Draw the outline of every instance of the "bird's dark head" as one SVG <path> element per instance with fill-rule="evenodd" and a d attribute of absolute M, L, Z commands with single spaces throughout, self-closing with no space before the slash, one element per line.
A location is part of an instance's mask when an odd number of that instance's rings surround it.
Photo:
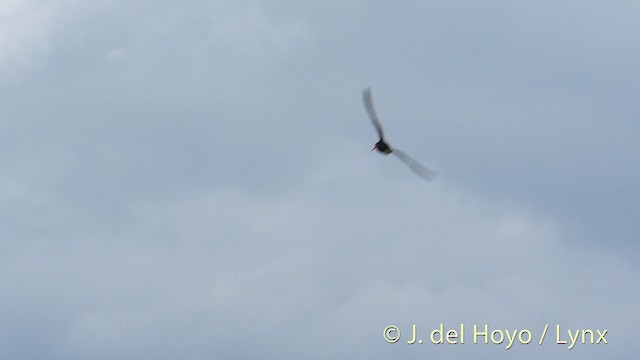
<path fill-rule="evenodd" d="M 389 145 L 387 144 L 382 140 L 381 140 L 377 142 L 371 150 L 371 151 L 376 150 L 385 154 L 390 154 L 392 151 Z"/>

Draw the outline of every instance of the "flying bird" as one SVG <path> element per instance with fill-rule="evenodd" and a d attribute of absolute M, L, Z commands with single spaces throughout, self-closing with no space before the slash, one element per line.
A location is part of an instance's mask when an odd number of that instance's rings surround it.
<path fill-rule="evenodd" d="M 380 139 L 370 151 L 377 150 L 385 155 L 394 154 L 408 166 L 414 172 L 425 180 L 431 181 L 436 177 L 436 172 L 424 166 L 399 149 L 391 148 L 384 138 L 383 130 L 373 106 L 371 91 L 370 87 L 363 90 L 363 97 L 364 103 L 367 113 L 378 133 Z"/>

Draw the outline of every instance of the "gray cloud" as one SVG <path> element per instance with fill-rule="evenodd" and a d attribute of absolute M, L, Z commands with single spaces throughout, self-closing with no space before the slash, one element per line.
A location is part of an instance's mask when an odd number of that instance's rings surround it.
<path fill-rule="evenodd" d="M 639 283 L 635 243 L 638 184 L 637 64 L 635 5 L 602 6 L 597 2 L 515 4 L 398 4 L 371 2 L 307 4 L 287 1 L 259 2 L 59 2 L 43 6 L 36 2 L 1 4 L 0 13 L 20 20 L 0 25 L 0 150 L 0 250 L 1 356 L 8 358 L 301 358 L 387 357 L 577 358 L 628 357 L 639 350 L 633 339 Z M 448 346 L 388 344 L 381 337 L 385 325 L 435 327 L 443 321 L 447 326 L 482 324 L 511 329 L 530 328 L 535 338 L 547 322 L 569 328 L 609 329 L 609 345 L 566 348 L 552 343 L 521 345 L 509 350 L 491 345 Z M 415 177 L 400 161 L 367 152 L 376 139 L 361 103 L 361 88 L 372 85 L 374 101 L 390 141 L 441 174 L 432 185 Z"/>

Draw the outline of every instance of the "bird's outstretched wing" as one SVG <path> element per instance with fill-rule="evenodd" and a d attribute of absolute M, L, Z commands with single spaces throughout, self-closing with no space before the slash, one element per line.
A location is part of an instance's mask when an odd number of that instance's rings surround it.
<path fill-rule="evenodd" d="M 437 173 L 431 169 L 427 168 L 418 162 L 402 151 L 394 148 L 392 153 L 396 155 L 407 165 L 408 165 L 411 170 L 421 177 L 426 180 L 431 181 L 436 177 Z"/>
<path fill-rule="evenodd" d="M 381 140 L 383 139 L 383 130 L 373 106 L 372 100 L 371 89 L 366 87 L 363 91 L 363 98 L 365 107 L 368 114 L 372 122 L 378 133 Z"/>

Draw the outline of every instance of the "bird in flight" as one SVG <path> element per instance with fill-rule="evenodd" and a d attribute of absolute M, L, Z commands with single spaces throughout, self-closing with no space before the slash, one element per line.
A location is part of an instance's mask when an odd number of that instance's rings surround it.
<path fill-rule="evenodd" d="M 431 181 L 435 178 L 436 172 L 424 166 L 399 149 L 391 148 L 384 139 L 383 130 L 373 106 L 372 97 L 370 88 L 365 88 L 363 91 L 363 97 L 364 103 L 367 113 L 378 133 L 380 139 L 370 151 L 377 150 L 386 155 L 393 153 L 401 160 L 415 173 L 426 180 Z"/>

